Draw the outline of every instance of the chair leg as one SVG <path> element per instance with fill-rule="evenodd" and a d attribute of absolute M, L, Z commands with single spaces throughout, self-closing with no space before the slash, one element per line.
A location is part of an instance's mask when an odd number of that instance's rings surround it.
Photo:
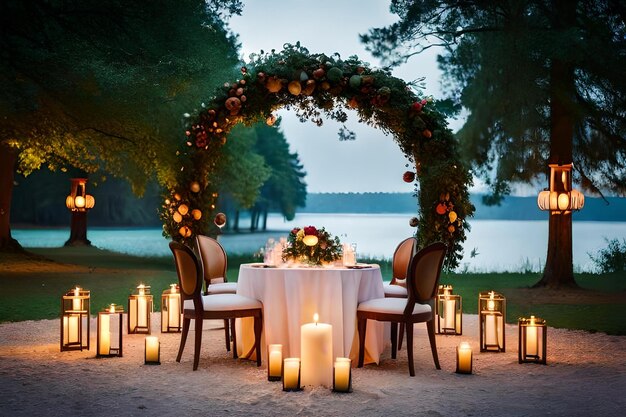
<path fill-rule="evenodd" d="M 186 318 L 183 319 L 183 324 L 181 338 L 178 354 L 176 359 L 177 363 L 181 361 L 182 355 L 188 334 L 190 326 L 190 319 Z"/>
<path fill-rule="evenodd" d="M 260 367 L 261 365 L 261 344 L 262 322 L 262 316 L 255 316 L 254 319 L 255 346 L 257 362 L 257 366 Z"/>
<path fill-rule="evenodd" d="M 427 330 L 430 342 L 433 359 L 436 367 L 436 369 L 441 369 L 439 361 L 438 356 L 436 345 L 435 331 L 434 324 L 434 319 L 427 322 Z"/>
<path fill-rule="evenodd" d="M 367 319 L 363 318 L 357 317 L 358 321 L 358 325 L 359 343 L 358 366 L 359 368 L 363 367 L 364 361 L 365 339 L 367 323 Z"/>
<path fill-rule="evenodd" d="M 230 351 L 231 347 L 230 345 L 231 339 L 229 329 L 229 321 L 228 319 L 224 319 L 225 338 L 226 350 L 229 351 Z"/>
<path fill-rule="evenodd" d="M 406 332 L 407 336 L 406 340 L 407 344 L 407 353 L 409 368 L 410 376 L 415 376 L 414 364 L 413 357 L 413 327 L 414 327 L 412 322 L 408 322 L 406 325 Z"/>
<path fill-rule="evenodd" d="M 203 319 L 201 318 L 195 318 L 195 338 L 194 355 L 194 359 L 193 370 L 196 371 L 198 367 L 200 354 L 202 337 Z"/>
<path fill-rule="evenodd" d="M 396 359 L 397 355 L 397 346 L 398 334 L 397 336 L 398 330 L 398 323 L 396 322 L 392 322 L 391 325 L 391 357 L 392 359 Z"/>
<path fill-rule="evenodd" d="M 405 323 L 403 322 L 400 323 L 400 328 L 398 338 L 398 345 L 397 349 L 398 351 L 402 349 L 401 348 L 405 331 Z"/>
<path fill-rule="evenodd" d="M 236 359 L 238 358 L 237 347 L 236 348 L 237 341 L 236 337 L 235 318 L 231 318 L 233 319 L 230 319 L 231 332 L 233 345 L 233 358 Z M 228 324 L 228 320 L 224 320 L 227 322 Z M 230 341 L 226 342 L 230 344 Z"/>

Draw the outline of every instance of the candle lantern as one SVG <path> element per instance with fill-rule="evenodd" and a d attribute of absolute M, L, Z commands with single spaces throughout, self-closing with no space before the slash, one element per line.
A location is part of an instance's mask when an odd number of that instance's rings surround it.
<path fill-rule="evenodd" d="M 503 295 L 490 290 L 489 292 L 480 292 L 478 301 L 479 321 L 480 351 L 505 352 L 505 333 L 506 311 L 506 300 Z"/>
<path fill-rule="evenodd" d="M 584 195 L 578 191 L 572 189 L 572 172 L 573 164 L 564 164 L 566 165 L 549 164 L 550 170 L 550 188 L 539 193 L 537 202 L 540 209 L 550 211 L 551 214 L 568 214 L 572 211 L 582 209 L 584 205 Z"/>
<path fill-rule="evenodd" d="M 456 362 L 457 364 L 456 369 L 456 373 L 468 374 L 472 374 L 473 357 L 471 348 L 468 342 L 462 342 L 456 349 Z"/>
<path fill-rule="evenodd" d="M 301 367 L 300 362 L 300 358 L 285 358 L 283 362 L 282 373 L 283 391 L 301 391 L 300 371 Z"/>
<path fill-rule="evenodd" d="M 153 297 L 150 293 L 150 286 L 140 284 L 137 288 L 137 293 L 129 295 L 128 304 L 128 334 L 134 334 L 138 333 L 149 334 L 151 333 L 150 324 L 150 317 L 153 310 Z"/>
<path fill-rule="evenodd" d="M 60 345 L 60 350 L 62 351 L 90 349 L 90 340 L 89 336 L 90 330 L 90 291 L 82 289 L 78 286 L 70 290 L 62 296 L 61 301 Z"/>
<path fill-rule="evenodd" d="M 436 332 L 440 334 L 455 335 L 462 335 L 462 298 L 460 295 L 451 293 L 453 289 L 451 285 L 439 285 L 436 303 L 436 321 L 437 325 Z"/>
<path fill-rule="evenodd" d="M 87 238 L 87 211 L 94 207 L 95 203 L 94 197 L 86 193 L 86 178 L 72 178 L 70 193 L 66 198 L 66 206 L 72 213 L 69 239 L 65 242 L 65 246 L 90 245 L 90 242 Z"/>
<path fill-rule="evenodd" d="M 161 333 L 175 333 L 181 331 L 181 319 L 182 309 L 180 291 L 177 284 L 171 284 L 169 289 L 163 291 L 161 299 Z"/>
<path fill-rule="evenodd" d="M 314 313 L 314 323 L 306 323 L 301 326 L 301 346 L 302 386 L 313 386 L 322 385 L 329 388 L 332 386 L 333 356 L 332 325 L 325 323 L 318 323 L 319 315 Z"/>
<path fill-rule="evenodd" d="M 97 326 L 97 357 L 110 357 L 117 356 L 122 357 L 122 338 L 123 316 L 124 311 L 122 306 L 112 304 L 98 313 Z M 113 345 L 117 336 L 117 345 Z"/>
<path fill-rule="evenodd" d="M 160 365 L 160 343 L 157 336 L 147 336 L 145 339 L 145 364 L 156 365 Z"/>
<path fill-rule="evenodd" d="M 338 357 L 335 361 L 333 371 L 333 391 L 336 392 L 347 393 L 352 392 L 351 367 L 351 359 Z"/>
<path fill-rule="evenodd" d="M 518 357 L 519 363 L 530 362 L 535 363 L 546 364 L 547 329 L 545 320 L 534 316 L 528 318 L 519 318 L 518 322 L 519 336 L 519 342 Z"/>
<path fill-rule="evenodd" d="M 268 359 L 267 363 L 268 369 L 268 381 L 280 381 L 282 376 L 282 368 L 283 364 L 282 355 L 282 344 L 269 344 L 268 347 Z"/>

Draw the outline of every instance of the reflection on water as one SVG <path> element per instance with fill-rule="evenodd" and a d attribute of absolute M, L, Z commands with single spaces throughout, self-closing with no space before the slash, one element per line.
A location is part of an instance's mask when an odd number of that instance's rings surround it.
<path fill-rule="evenodd" d="M 257 251 L 271 237 L 276 239 L 287 234 L 291 228 L 312 225 L 323 227 L 333 235 L 339 235 L 342 241 L 357 244 L 358 256 L 366 256 L 390 258 L 398 242 L 412 234 L 414 229 L 408 226 L 410 215 L 332 214 L 299 214 L 294 221 L 286 222 L 278 215 L 269 215 L 267 229 L 278 232 L 232 234 L 221 236 L 220 241 L 229 253 L 249 253 Z M 472 271 L 505 271 L 540 270 L 543 266 L 547 249 L 548 221 L 507 221 L 477 220 L 470 223 L 472 228 L 464 245 L 466 255 L 461 264 L 461 269 Z M 89 228 L 88 237 L 94 246 L 119 252 L 143 256 L 171 256 L 167 240 L 161 236 L 161 228 Z M 593 264 L 588 255 L 606 246 L 604 239 L 626 239 L 626 223 L 608 222 L 574 222 L 574 261 L 576 270 L 585 271 L 593 270 Z M 13 231 L 13 235 L 24 247 L 61 247 L 69 236 L 69 229 L 18 229 Z M 469 255 L 474 248 L 477 254 L 474 258 Z"/>

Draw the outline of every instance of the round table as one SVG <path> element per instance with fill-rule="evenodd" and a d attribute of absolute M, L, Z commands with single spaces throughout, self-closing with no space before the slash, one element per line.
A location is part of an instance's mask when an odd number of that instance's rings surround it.
<path fill-rule="evenodd" d="M 358 335 L 356 323 L 356 311 L 359 303 L 371 299 L 384 297 L 382 276 L 378 265 L 358 265 L 354 268 L 340 266 L 326 267 L 267 267 L 262 264 L 243 264 L 240 268 L 237 289 L 238 294 L 259 300 L 263 303 L 263 330 L 262 349 L 265 353 L 268 344 L 283 344 L 283 357 L 300 357 L 300 331 L 303 324 L 312 323 L 314 314 L 318 314 L 320 323 L 332 324 L 333 357 L 349 357 L 355 360 L 358 356 Z M 369 321 L 367 330 L 365 349 L 366 363 L 378 362 L 384 346 L 384 323 Z M 248 353 L 254 342 L 252 320 L 243 319 L 238 334 L 238 351 L 242 354 Z"/>

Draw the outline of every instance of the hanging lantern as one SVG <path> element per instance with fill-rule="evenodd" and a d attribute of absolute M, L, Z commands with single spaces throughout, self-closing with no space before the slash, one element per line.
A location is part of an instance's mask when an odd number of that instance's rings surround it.
<path fill-rule="evenodd" d="M 505 333 L 506 311 L 506 300 L 503 295 L 490 290 L 489 292 L 480 292 L 478 301 L 479 321 L 480 347 L 481 352 L 489 351 L 498 352 L 505 352 Z"/>
<path fill-rule="evenodd" d="M 122 357 L 122 345 L 123 307 L 115 304 L 112 304 L 98 313 L 97 326 L 97 353 L 96 357 L 111 357 L 115 356 Z M 117 345 L 115 343 L 117 338 Z"/>
<path fill-rule="evenodd" d="M 547 329 L 545 320 L 534 316 L 528 318 L 519 318 L 518 322 L 519 336 L 519 340 L 518 359 L 519 363 L 533 363 L 546 364 Z"/>
<path fill-rule="evenodd" d="M 440 285 L 438 291 L 436 302 L 436 318 L 437 326 L 436 330 L 438 334 L 458 335 L 462 335 L 462 299 L 460 295 L 451 293 L 453 289 L 451 285 Z"/>
<path fill-rule="evenodd" d="M 170 288 L 163 291 L 161 299 L 161 333 L 175 333 L 181 331 L 181 320 L 182 308 L 180 291 L 177 284 L 170 284 Z"/>
<path fill-rule="evenodd" d="M 71 187 L 70 194 L 66 198 L 66 207 L 71 211 L 79 211 L 84 212 L 94 207 L 95 203 L 94 197 L 86 193 L 86 186 L 87 178 L 71 178 Z"/>
<path fill-rule="evenodd" d="M 537 202 L 540 209 L 550 211 L 551 214 L 567 214 L 582 209 L 584 205 L 584 196 L 581 192 L 572 189 L 572 170 L 573 166 L 571 163 L 565 165 L 549 164 L 550 170 L 550 188 L 539 193 Z"/>
<path fill-rule="evenodd" d="M 137 293 L 129 295 L 128 304 L 128 334 L 142 333 L 149 334 L 151 333 L 150 324 L 150 316 L 153 309 L 153 297 L 150 293 L 150 286 L 145 286 L 144 284 L 140 284 L 137 288 Z"/>
<path fill-rule="evenodd" d="M 90 340 L 89 336 L 90 330 L 90 292 L 77 286 L 63 295 L 61 299 L 61 327 L 60 350 L 62 351 L 90 349 Z"/>

